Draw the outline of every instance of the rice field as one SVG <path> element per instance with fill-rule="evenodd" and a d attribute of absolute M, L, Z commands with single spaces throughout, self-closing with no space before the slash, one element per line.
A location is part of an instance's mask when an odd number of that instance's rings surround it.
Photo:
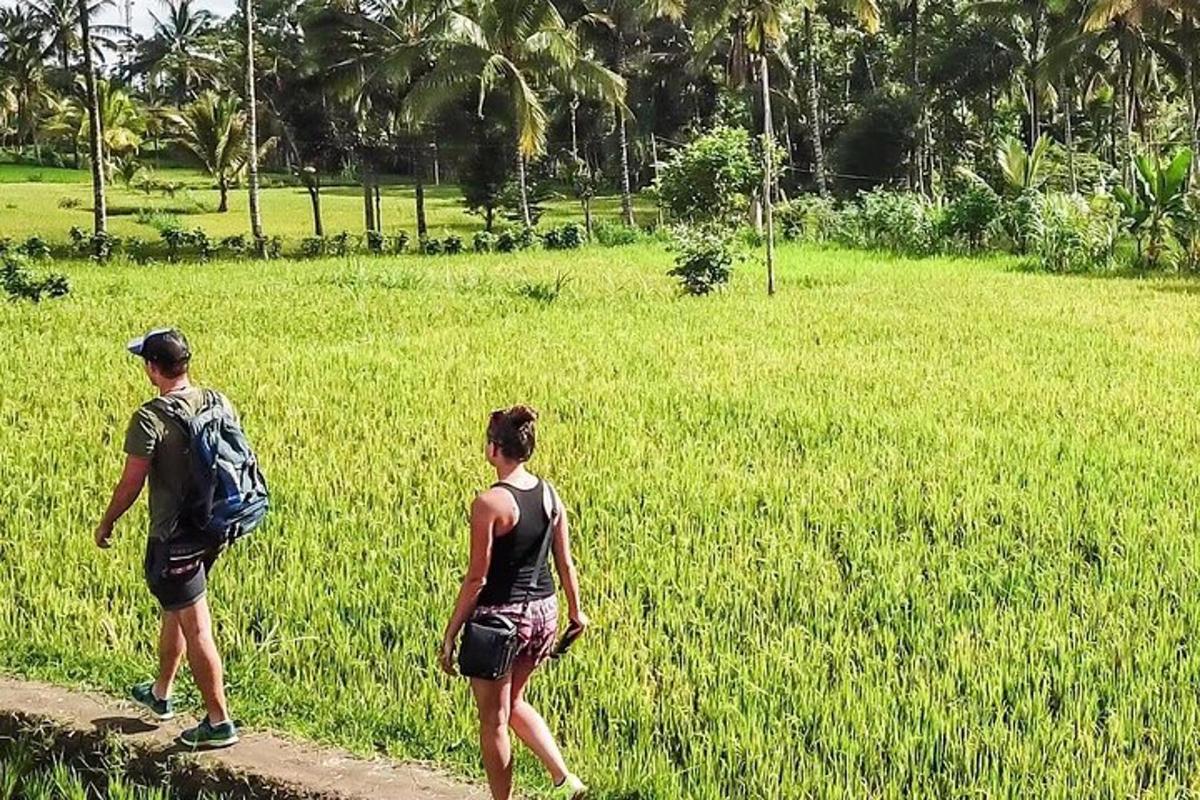
<path fill-rule="evenodd" d="M 1200 792 L 1200 675 L 1197 516 L 1200 485 L 1200 296 L 1190 281 L 1063 278 L 1022 273 L 1007 261 L 913 260 L 784 246 L 778 296 L 766 298 L 759 266 L 744 265 L 728 292 L 702 300 L 680 298 L 665 275 L 671 256 L 653 244 L 566 254 L 145 267 L 69 267 L 73 293 L 61 302 L 0 306 L 0 671 L 120 692 L 152 670 L 154 603 L 139 582 L 145 507 L 119 526 L 113 551 L 95 551 L 90 535 L 119 470 L 122 427 L 149 387 L 121 345 L 134 334 L 166 322 L 185 329 L 197 353 L 195 376 L 232 396 L 266 465 L 276 503 L 268 525 L 224 560 L 214 576 L 213 601 L 235 715 L 246 723 L 401 758 L 429 759 L 479 777 L 473 712 L 465 684 L 439 674 L 434 653 L 466 560 L 466 505 L 490 479 L 480 453 L 488 410 L 520 400 L 543 410 L 536 467 L 555 480 L 574 512 L 575 548 L 594 632 L 536 680 L 532 696 L 561 735 L 569 763 L 605 798 L 634 798 L 1187 797 Z M 556 302 L 538 302 L 521 288 L 565 274 L 570 280 Z M 547 787 L 523 750 L 518 765 L 523 786 Z"/>
<path fill-rule="evenodd" d="M 229 212 L 217 213 L 219 193 L 211 179 L 191 169 L 165 168 L 153 173 L 158 181 L 179 187 L 172 196 L 157 190 L 145 192 L 118 184 L 108 187 L 109 232 L 119 237 L 158 241 L 159 231 L 155 226 L 169 217 L 186 230 L 200 228 L 215 239 L 249 232 L 246 191 L 231 191 Z M 87 172 L 0 163 L 0 236 L 21 240 L 35 234 L 50 242 L 65 243 L 73 225 L 90 232 L 93 221 L 90 178 Z M 265 175 L 262 202 L 265 233 L 292 244 L 314 233 L 310 200 L 303 187 L 279 186 L 280 176 Z M 430 236 L 442 237 L 452 233 L 467 238 L 485 227 L 483 218 L 465 211 L 460 190 L 452 184 L 426 187 L 426 209 Z M 326 186 L 321 195 L 324 230 L 330 237 L 346 230 L 358 235 L 363 229 L 363 191 L 358 186 Z M 416 227 L 414 187 L 408 182 L 381 186 L 384 232 L 406 231 L 415 241 Z M 560 195 L 544 203 L 543 227 L 583 219 L 579 204 L 572 196 Z M 620 196 L 604 196 L 592 201 L 595 220 L 617 222 L 620 215 Z M 647 224 L 656 220 L 653 202 L 638 197 L 634 206 L 640 223 Z"/>

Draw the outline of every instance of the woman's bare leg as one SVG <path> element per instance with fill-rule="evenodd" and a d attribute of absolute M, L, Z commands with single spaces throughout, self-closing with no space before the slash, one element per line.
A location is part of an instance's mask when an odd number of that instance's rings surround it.
<path fill-rule="evenodd" d="M 512 674 L 510 726 L 522 742 L 530 749 L 546 768 L 556 786 L 568 776 L 568 769 L 554 737 L 543 717 L 524 698 L 524 692 L 534 669 L 533 661 L 523 656 L 516 661 Z"/>
<path fill-rule="evenodd" d="M 480 725 L 480 741 L 483 762 L 493 800 L 510 800 L 512 795 L 513 767 L 511 744 L 508 733 L 511 705 L 512 675 L 496 681 L 472 679 L 471 684 L 477 707 Z"/>

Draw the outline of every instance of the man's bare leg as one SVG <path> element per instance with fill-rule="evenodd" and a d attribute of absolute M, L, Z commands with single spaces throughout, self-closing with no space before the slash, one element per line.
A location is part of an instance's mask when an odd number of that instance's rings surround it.
<path fill-rule="evenodd" d="M 213 638 L 211 618 L 206 598 L 202 597 L 191 606 L 176 612 L 186 645 L 188 663 L 204 701 L 210 723 L 216 724 L 229 720 L 223 680 L 223 666 Z"/>
<path fill-rule="evenodd" d="M 160 699 L 167 699 L 171 696 L 175 679 L 181 662 L 186 650 L 186 641 L 183 634 L 177 612 L 163 612 L 158 645 L 159 667 L 158 676 L 153 687 L 154 696 Z"/>

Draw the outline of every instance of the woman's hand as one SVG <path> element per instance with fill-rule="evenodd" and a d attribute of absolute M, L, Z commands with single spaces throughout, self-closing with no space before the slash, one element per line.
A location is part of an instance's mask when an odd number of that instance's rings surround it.
<path fill-rule="evenodd" d="M 577 608 L 569 613 L 569 620 L 571 627 L 577 628 L 581 635 L 590 625 L 590 619 L 585 613 Z"/>
<path fill-rule="evenodd" d="M 451 676 L 457 675 L 455 663 L 455 657 L 456 645 L 453 638 L 446 638 L 442 643 L 439 655 L 439 664 L 442 670 L 447 674 Z"/>

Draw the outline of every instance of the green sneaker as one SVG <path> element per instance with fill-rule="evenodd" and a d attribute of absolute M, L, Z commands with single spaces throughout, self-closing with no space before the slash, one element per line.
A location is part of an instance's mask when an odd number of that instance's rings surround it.
<path fill-rule="evenodd" d="M 154 682 L 148 682 L 131 687 L 130 694 L 133 701 L 147 710 L 160 721 L 166 721 L 174 718 L 175 714 L 172 699 L 160 699 L 155 695 L 153 690 Z"/>
<path fill-rule="evenodd" d="M 562 782 L 554 787 L 551 796 L 557 800 L 580 800 L 586 797 L 588 789 L 578 777 L 572 774 L 568 774 Z"/>
<path fill-rule="evenodd" d="M 184 731 L 178 738 L 180 744 L 193 749 L 216 749 L 231 746 L 239 741 L 237 729 L 232 721 L 227 721 L 214 726 L 206 718 L 195 727 Z"/>

